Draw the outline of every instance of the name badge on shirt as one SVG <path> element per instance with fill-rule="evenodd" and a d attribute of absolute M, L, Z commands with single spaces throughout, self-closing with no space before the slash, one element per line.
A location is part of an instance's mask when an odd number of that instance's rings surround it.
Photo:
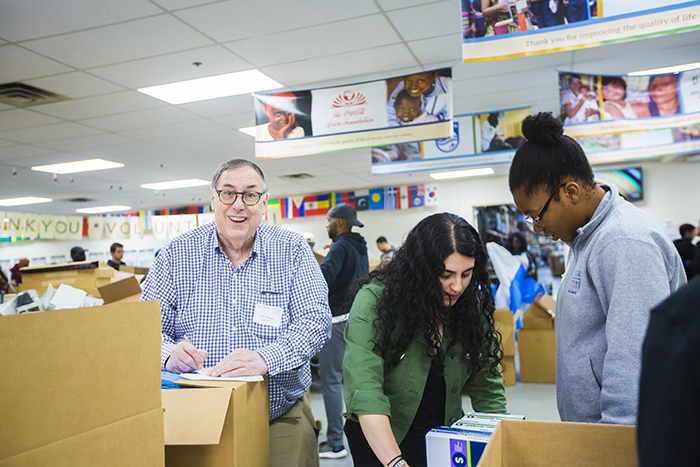
<path fill-rule="evenodd" d="M 255 307 L 253 322 L 258 324 L 270 326 L 279 327 L 281 323 L 282 313 L 282 308 L 280 307 L 271 306 L 258 303 Z"/>

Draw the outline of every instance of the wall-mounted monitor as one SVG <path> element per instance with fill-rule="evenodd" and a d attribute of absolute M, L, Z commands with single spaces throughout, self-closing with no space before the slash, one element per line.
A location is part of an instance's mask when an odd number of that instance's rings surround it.
<path fill-rule="evenodd" d="M 643 199 L 643 184 L 642 171 L 641 167 L 633 167 L 633 168 L 599 171 L 594 171 L 594 178 L 597 183 L 608 185 L 615 185 L 622 197 L 631 202 L 638 201 Z"/>

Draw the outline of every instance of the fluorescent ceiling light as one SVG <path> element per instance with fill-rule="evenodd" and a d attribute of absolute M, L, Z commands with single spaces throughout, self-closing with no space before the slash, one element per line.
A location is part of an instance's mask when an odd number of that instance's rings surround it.
<path fill-rule="evenodd" d="M 210 183 L 209 181 L 198 179 L 186 179 L 184 180 L 180 180 L 161 182 L 142 184 L 141 187 L 143 188 L 155 190 L 164 190 L 193 187 L 209 185 Z"/>
<path fill-rule="evenodd" d="M 84 208 L 76 209 L 76 212 L 81 213 L 94 214 L 111 212 L 126 211 L 130 210 L 131 206 L 112 205 L 108 206 L 105 206 L 88 208 Z"/>
<path fill-rule="evenodd" d="M 30 197 L 22 197 L 14 198 L 0 199 L 0 206 L 14 206 L 34 204 L 53 202 L 53 199 L 49 198 L 34 197 L 28 196 Z"/>
<path fill-rule="evenodd" d="M 254 137 L 256 136 L 256 126 L 251 126 L 249 127 L 239 128 L 239 131 L 251 136 Z"/>
<path fill-rule="evenodd" d="M 487 168 L 483 168 L 455 171 L 435 173 L 430 174 L 431 178 L 438 180 L 458 178 L 477 176 L 488 175 L 494 174 L 494 170 L 489 167 Z"/>
<path fill-rule="evenodd" d="M 282 88 L 282 85 L 257 70 L 256 69 L 214 76 L 137 89 L 138 91 L 171 104 L 180 104 L 267 90 Z"/>
<path fill-rule="evenodd" d="M 692 63 L 674 66 L 658 68 L 643 70 L 629 73 L 628 76 L 636 76 L 645 75 L 662 74 L 677 73 L 683 71 L 700 68 L 700 62 Z"/>
<path fill-rule="evenodd" d="M 124 167 L 124 164 L 98 159 L 87 160 L 70 162 L 55 164 L 31 167 L 32 170 L 50 173 L 61 174 L 66 174 L 102 170 Z"/>

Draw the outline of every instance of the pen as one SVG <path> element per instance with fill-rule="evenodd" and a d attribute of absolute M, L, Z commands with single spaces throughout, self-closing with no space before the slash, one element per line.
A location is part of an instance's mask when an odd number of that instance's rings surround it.
<path fill-rule="evenodd" d="M 191 342 L 186 334 L 187 333 L 183 333 L 184 337 L 186 341 L 187 342 L 191 344 Z"/>

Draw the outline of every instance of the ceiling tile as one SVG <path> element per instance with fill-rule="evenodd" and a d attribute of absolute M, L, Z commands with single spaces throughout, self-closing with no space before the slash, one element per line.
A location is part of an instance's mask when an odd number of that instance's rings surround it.
<path fill-rule="evenodd" d="M 213 118 L 214 120 L 230 127 L 236 129 L 247 127 L 255 125 L 255 117 L 253 112 L 238 113 L 231 115 L 222 116 Z M 245 135 L 249 137 L 251 136 Z"/>
<path fill-rule="evenodd" d="M 382 8 L 386 11 L 396 9 L 409 7 L 431 3 L 440 3 L 433 0 L 378 0 L 378 2 Z"/>
<path fill-rule="evenodd" d="M 69 122 L 38 127 L 26 128 L 0 132 L 0 137 L 5 139 L 22 143 L 34 143 L 59 140 L 67 139 L 102 133 L 101 131 L 96 129 Z"/>
<path fill-rule="evenodd" d="M 93 153 L 95 149 L 103 147 L 116 146 L 133 142 L 133 140 L 121 135 L 106 133 L 98 135 L 61 140 L 38 143 L 35 145 L 42 147 L 68 153 L 73 153 L 79 155 L 83 155 L 87 153 Z M 79 160 L 79 157 L 73 160 Z"/>
<path fill-rule="evenodd" d="M 269 32 L 278 32 L 375 13 L 378 11 L 372 0 L 335 1 L 319 0 L 305 0 L 304 8 L 300 8 L 298 2 L 284 2 L 276 0 L 258 0 L 254 2 L 227 1 L 176 12 L 175 15 L 218 42 L 224 42 L 263 35 Z"/>
<path fill-rule="evenodd" d="M 385 45 L 399 42 L 399 38 L 390 26 L 383 15 L 378 14 L 369 16 L 315 26 L 233 42 L 227 43 L 226 47 L 258 66 L 264 66 L 295 61 Z M 354 40 L 346 40 L 350 36 Z"/>
<path fill-rule="evenodd" d="M 125 131 L 120 133 L 129 137 L 149 141 L 147 140 L 155 141 L 163 139 L 180 138 L 188 137 L 192 135 L 203 135 L 208 133 L 226 130 L 231 130 L 219 123 L 203 119 L 197 120 L 138 129 Z"/>
<path fill-rule="evenodd" d="M 41 56 L 37 54 L 14 45 L 5 45 L 0 47 L 0 63 L 3 64 L 0 68 L 0 83 L 6 83 L 44 76 L 48 75 L 73 71 L 72 69 L 55 61 Z"/>
<path fill-rule="evenodd" d="M 462 58 L 462 52 L 460 38 L 460 34 L 452 34 L 450 35 L 415 41 L 408 42 L 408 45 L 422 64 L 432 64 L 437 62 L 448 61 L 461 62 Z"/>
<path fill-rule="evenodd" d="M 251 69 L 252 65 L 225 48 L 217 45 L 199 48 L 192 50 L 127 62 L 120 64 L 90 69 L 91 73 L 132 89 L 223 74 Z M 192 65 L 195 61 L 203 64 L 199 66 Z"/>
<path fill-rule="evenodd" d="M 164 102 L 135 91 L 126 91 L 103 96 L 91 97 L 33 107 L 37 111 L 58 117 L 74 120 L 84 119 L 88 118 L 135 111 L 150 108 L 160 107 L 170 105 Z"/>
<path fill-rule="evenodd" d="M 183 8 L 187 8 L 215 2 L 219 1 L 221 0 L 153 0 L 153 2 L 169 10 L 175 10 Z"/>
<path fill-rule="evenodd" d="M 141 17 L 162 13 L 162 9 L 145 0 L 120 0 L 116 2 L 100 2 L 92 0 L 72 0 L 68 2 L 57 2 L 53 0 L 32 0 L 3 2 L 2 13 L 0 17 L 0 29 L 4 38 L 15 42 L 38 37 L 43 37 L 60 34 L 82 29 L 92 28 L 112 23 L 126 21 Z"/>
<path fill-rule="evenodd" d="M 33 159 L 39 157 L 56 157 L 56 152 L 48 149 L 27 145 L 12 146 L 14 147 L 3 148 L 0 152 L 0 161 L 7 163 L 17 164 L 21 167 L 29 167 L 37 164 L 33 162 Z"/>
<path fill-rule="evenodd" d="M 171 16 L 163 14 L 159 16 L 43 39 L 24 42 L 23 46 L 42 54 L 50 56 L 63 63 L 80 68 L 88 68 L 117 63 L 209 45 L 213 42 Z"/>
<path fill-rule="evenodd" d="M 135 112 L 131 112 L 112 116 L 81 120 L 81 123 L 94 127 L 100 128 L 107 131 L 116 132 L 133 129 L 139 129 L 198 119 L 198 116 L 192 114 L 175 106 L 162 107 Z"/>
<path fill-rule="evenodd" d="M 454 1 L 426 5 L 394 11 L 387 13 L 390 19 L 405 41 L 409 41 L 427 38 L 449 34 L 459 34 L 461 31 L 461 9 L 460 2 Z"/>
<path fill-rule="evenodd" d="M 253 114 L 253 99 L 252 94 L 244 94 L 239 95 L 184 104 L 180 104 L 179 107 L 204 117 L 213 117 L 229 115 L 235 113 L 248 113 Z"/>
<path fill-rule="evenodd" d="M 69 97 L 73 99 L 116 92 L 125 90 L 124 88 L 101 79 L 82 72 L 74 72 L 54 76 L 22 81 L 26 84 L 55 93 Z"/>
<path fill-rule="evenodd" d="M 0 131 L 44 125 L 60 122 L 58 119 L 37 113 L 27 109 L 14 109 L 0 112 Z"/>
<path fill-rule="evenodd" d="M 274 79 L 280 80 L 291 86 L 296 86 L 306 83 L 335 79 L 345 77 L 349 83 L 354 81 L 349 76 L 375 73 L 385 69 L 388 75 L 393 75 L 390 70 L 408 67 L 416 64 L 415 60 L 404 44 L 397 44 L 377 48 L 292 63 L 267 67 L 260 69 Z"/>

